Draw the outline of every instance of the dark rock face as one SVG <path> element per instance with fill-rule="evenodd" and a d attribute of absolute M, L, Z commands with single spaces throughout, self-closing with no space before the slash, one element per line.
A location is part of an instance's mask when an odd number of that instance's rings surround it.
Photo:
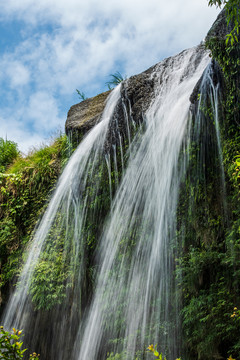
<path fill-rule="evenodd" d="M 213 73 L 212 78 L 214 86 L 218 85 L 216 84 L 219 83 L 221 87 L 223 83 L 223 75 L 221 69 L 218 64 L 215 60 L 212 60 L 211 64 L 212 72 Z M 198 101 L 198 96 L 200 87 L 202 82 L 203 76 L 203 74 L 196 84 L 191 95 L 189 99 L 191 103 L 190 109 L 192 110 L 197 103 Z"/>
<path fill-rule="evenodd" d="M 226 34 L 230 32 L 232 29 L 233 28 L 231 24 L 227 25 L 226 16 L 226 11 L 227 10 L 223 9 L 218 16 L 216 20 L 213 24 L 206 37 L 206 42 L 208 42 L 210 38 L 215 38 L 218 40 L 225 40 L 226 36 Z"/>
<path fill-rule="evenodd" d="M 80 136 L 84 134 L 88 131 L 97 123 L 104 109 L 105 104 L 108 94 L 109 96 L 110 91 L 107 91 L 96 96 L 85 100 L 71 107 L 68 113 L 67 120 L 65 126 L 66 134 L 68 135 L 71 133 L 76 135 L 78 132 Z"/>
<path fill-rule="evenodd" d="M 111 147 L 115 145 L 119 145 L 120 139 L 122 144 L 128 142 L 129 135 L 134 133 L 134 128 L 136 129 L 143 121 L 143 115 L 150 103 L 153 96 L 154 86 L 154 81 L 146 71 L 140 74 L 133 76 L 122 83 L 121 92 L 121 99 L 118 104 L 115 110 L 115 113 L 111 121 L 107 136 L 107 140 L 105 145 L 105 149 L 107 152 L 111 151 Z"/>
<path fill-rule="evenodd" d="M 233 27 L 231 24 L 227 25 L 226 15 L 226 11 L 227 10 L 223 9 L 218 16 L 215 22 L 214 22 L 205 39 L 205 43 L 207 44 L 213 39 L 218 42 L 225 42 L 226 36 L 232 29 Z M 218 64 L 214 59 L 211 64 L 213 73 L 213 81 L 215 86 L 218 81 L 222 82 L 223 75 L 220 68 Z M 190 97 L 190 100 L 191 104 L 195 104 L 197 103 L 197 99 L 199 91 L 199 88 L 202 81 L 202 77 L 201 77 L 194 88 L 192 93 Z"/>
<path fill-rule="evenodd" d="M 132 117 L 138 121 L 142 121 L 142 115 L 146 110 L 149 106 L 151 100 L 154 87 L 154 80 L 149 77 L 150 69 L 140 74 L 135 76 L 130 77 L 123 85 L 122 90 L 122 95 L 123 99 L 131 105 L 131 111 Z"/>

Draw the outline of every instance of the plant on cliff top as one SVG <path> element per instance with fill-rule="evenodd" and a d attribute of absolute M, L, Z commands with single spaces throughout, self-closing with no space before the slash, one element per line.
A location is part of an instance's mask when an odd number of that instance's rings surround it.
<path fill-rule="evenodd" d="M 105 83 L 107 86 L 110 91 L 113 87 L 114 87 L 121 83 L 121 82 L 125 80 L 121 74 L 121 73 L 117 71 L 118 72 L 114 72 L 116 73 L 110 75 L 111 79 Z"/>
<path fill-rule="evenodd" d="M 87 98 L 84 92 L 82 92 L 77 89 L 76 90 L 76 91 L 82 101 L 86 100 Z"/>

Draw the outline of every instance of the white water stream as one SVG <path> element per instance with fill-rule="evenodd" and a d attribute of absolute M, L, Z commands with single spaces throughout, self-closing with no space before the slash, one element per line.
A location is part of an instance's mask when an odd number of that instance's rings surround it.
<path fill-rule="evenodd" d="M 215 85 L 213 79 L 214 78 L 213 65 L 211 62 L 207 67 L 204 73 L 199 90 L 199 95 L 198 107 L 196 116 L 195 131 L 198 141 L 201 139 L 201 132 L 205 132 L 210 130 L 206 130 L 209 124 L 206 123 L 206 114 L 204 114 L 204 110 L 206 113 L 207 103 L 207 99 L 209 99 L 211 104 L 210 108 L 212 111 L 212 120 L 214 123 L 214 130 L 217 142 L 216 151 L 218 157 L 221 183 L 220 186 L 222 192 L 223 210 L 223 216 L 227 221 L 227 201 L 225 180 L 225 176 L 223 162 L 223 157 L 221 141 L 220 130 L 219 109 L 220 87 L 219 81 Z M 204 160 L 199 159 L 200 166 L 203 166 Z M 206 153 L 206 149 L 204 150 L 202 149 L 199 153 Z M 200 143 L 200 147 L 202 147 L 206 144 Z"/>

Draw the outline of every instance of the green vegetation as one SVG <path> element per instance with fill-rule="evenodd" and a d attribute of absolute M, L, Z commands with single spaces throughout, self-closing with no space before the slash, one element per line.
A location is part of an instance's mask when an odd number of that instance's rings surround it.
<path fill-rule="evenodd" d="M 5 140 L 2 138 L 0 138 L 0 173 L 6 172 L 5 171 L 6 169 L 8 165 L 9 165 L 18 157 L 19 153 L 17 146 L 17 144 L 9 140 Z"/>
<path fill-rule="evenodd" d="M 3 163 L 8 164 L 4 173 L 0 173 L 0 255 L 1 271 L 0 284 L 4 296 L 7 292 L 8 284 L 17 273 L 22 260 L 22 255 L 26 245 L 31 238 L 31 234 L 43 210 L 58 177 L 69 156 L 69 144 L 66 136 L 60 136 L 49 146 L 44 146 L 37 150 L 33 151 L 26 157 L 21 156 L 18 152 L 12 152 L 10 157 Z"/>
<path fill-rule="evenodd" d="M 189 153 L 190 161 L 187 177 L 180 196 L 178 220 L 179 238 L 183 240 L 179 258 L 176 268 L 176 272 L 182 291 L 182 321 L 184 336 L 183 358 L 205 360 L 220 357 L 225 358 L 230 357 L 239 358 L 240 350 L 239 332 L 240 328 L 240 321 L 232 321 L 231 314 L 235 305 L 240 303 L 240 293 L 239 289 L 240 277 L 240 209 L 239 205 L 240 195 L 239 161 L 240 153 L 240 139 L 239 126 L 240 122 L 239 61 L 239 43 L 229 44 L 224 39 L 220 40 L 214 37 L 207 39 L 207 47 L 211 50 L 213 59 L 217 61 L 222 71 L 221 85 L 222 91 L 219 107 L 220 121 L 220 133 L 222 146 L 227 196 L 225 205 L 223 200 L 226 195 L 220 181 L 220 159 L 212 154 L 218 153 L 210 100 L 206 99 L 205 104 L 201 104 L 202 117 L 206 124 L 200 130 L 200 134 L 202 143 L 198 143 L 193 133 Z"/>
<path fill-rule="evenodd" d="M 0 357 L 1 359 L 10 360 L 18 360 L 23 359 L 24 353 L 28 350 L 26 349 L 22 349 L 23 342 L 20 341 L 22 334 L 22 330 L 18 331 L 14 327 L 12 332 L 11 332 L 4 330 L 3 326 L 1 326 L 0 329 Z M 29 356 L 29 360 L 34 360 L 32 359 L 39 360 L 40 355 L 34 352 Z"/>
<path fill-rule="evenodd" d="M 128 355 L 127 351 L 124 351 L 120 353 L 115 353 L 115 355 L 112 351 L 112 353 L 108 353 L 107 356 L 106 360 L 125 360 L 129 358 Z M 134 360 L 140 360 L 144 357 L 143 356 L 142 352 L 138 351 L 135 355 L 136 356 Z"/>
<path fill-rule="evenodd" d="M 230 33 L 226 35 L 226 46 L 230 40 L 232 46 L 235 42 L 238 42 L 239 33 L 240 25 L 240 9 L 239 0 L 209 0 L 207 5 L 211 6 L 215 5 L 219 7 L 224 6 L 226 10 L 227 14 L 227 25 L 232 24 L 233 28 Z"/>
<path fill-rule="evenodd" d="M 159 353 L 157 349 L 157 347 L 155 344 L 155 348 L 153 344 L 151 345 L 149 345 L 147 349 L 150 353 L 152 353 L 155 358 L 155 359 L 162 360 L 166 360 L 166 357 L 163 358 L 163 357 L 162 353 Z M 229 360 L 235 360 L 237 359 L 233 359 L 231 355 L 226 359 Z M 181 360 L 181 358 L 177 358 L 176 360 Z"/>
<path fill-rule="evenodd" d="M 157 359 L 162 360 L 166 360 L 166 357 L 163 357 L 162 353 L 159 353 L 156 348 L 156 346 L 154 347 L 152 343 L 151 345 L 149 345 L 147 349 L 148 349 L 148 351 L 152 353 L 155 357 Z M 181 358 L 177 359 L 175 360 L 181 360 L 179 359 Z"/>
<path fill-rule="evenodd" d="M 110 75 L 110 80 L 106 82 L 106 84 L 109 90 L 110 90 L 114 87 L 121 83 L 121 82 L 125 80 L 121 74 L 120 72 L 116 72 L 116 73 Z"/>
<path fill-rule="evenodd" d="M 80 99 L 83 101 L 87 99 L 87 98 L 84 92 L 82 92 L 77 89 L 76 90 L 77 94 L 78 94 Z"/>
<path fill-rule="evenodd" d="M 48 310 L 57 305 L 62 303 L 62 302 L 66 297 L 66 281 L 70 276 L 70 270 L 64 262 L 63 252 L 62 248 L 55 248 L 53 243 L 53 248 L 49 254 L 45 252 L 36 266 L 30 287 L 30 293 L 32 297 L 32 300 L 35 306 L 35 309 L 39 310 L 41 309 Z"/>
<path fill-rule="evenodd" d="M 121 73 L 117 71 L 113 74 L 110 74 L 110 80 L 105 83 L 105 85 L 107 85 L 108 90 L 111 90 L 116 86 L 126 79 L 126 77 L 124 78 L 121 74 Z M 84 92 L 82 92 L 77 89 L 76 90 L 77 94 L 78 94 L 81 101 L 88 99 L 86 96 Z"/>

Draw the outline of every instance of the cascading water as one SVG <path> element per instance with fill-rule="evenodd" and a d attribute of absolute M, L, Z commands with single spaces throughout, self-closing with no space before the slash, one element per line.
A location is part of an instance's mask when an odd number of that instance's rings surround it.
<path fill-rule="evenodd" d="M 76 345 L 75 355 L 80 360 L 105 359 L 107 350 L 111 348 L 113 353 L 120 353 L 127 359 L 135 359 L 137 350 L 141 358 L 149 342 L 158 343 L 162 351 L 172 357 L 176 356 L 177 347 L 175 334 L 176 328 L 174 312 L 176 305 L 171 283 L 173 270 L 171 245 L 175 235 L 175 216 L 181 172 L 178 168 L 179 156 L 187 126 L 189 103 L 189 97 L 194 86 L 209 61 L 209 57 L 201 47 L 186 51 L 175 57 L 166 60 L 157 67 L 152 75 L 157 83 L 155 96 L 145 116 L 146 129 L 140 140 L 133 141 L 130 148 L 131 154 L 127 168 L 113 203 L 110 217 L 102 235 L 101 244 L 98 254 L 100 266 L 98 281 L 93 301 L 86 322 L 80 326 L 79 335 L 80 351 Z"/>
<path fill-rule="evenodd" d="M 226 187 L 225 189 L 225 177 L 223 163 L 223 158 L 220 133 L 219 107 L 220 89 L 222 78 L 217 64 L 213 60 L 207 67 L 203 75 L 199 89 L 198 107 L 195 116 L 196 119 L 193 131 L 194 140 L 199 144 L 200 150 L 198 153 L 198 165 L 199 163 L 198 175 L 199 179 L 205 172 L 203 169 L 207 162 L 206 157 L 214 151 L 215 156 L 211 156 L 214 162 L 217 157 L 219 161 L 213 165 L 219 173 L 220 182 L 219 187 L 222 193 L 223 213 L 223 217 L 227 219 Z M 211 114 L 207 113 L 211 108 Z"/>
<path fill-rule="evenodd" d="M 100 171 L 99 163 L 103 159 L 104 144 L 110 120 L 120 97 L 120 85 L 110 95 L 103 114 L 101 122 L 96 125 L 74 153 L 59 180 L 57 187 L 48 207 L 34 235 L 27 259 L 21 274 L 17 288 L 11 297 L 3 318 L 3 323 L 8 327 L 23 328 L 25 332 L 26 343 L 31 343 L 33 347 L 39 347 L 39 336 L 43 337 L 46 347 L 46 353 L 42 353 L 42 357 L 48 358 L 55 357 L 57 347 L 58 359 L 68 359 L 70 350 L 76 331 L 76 327 L 81 316 L 81 308 L 87 300 L 83 298 L 86 291 L 86 250 L 85 243 L 89 234 L 84 229 L 86 219 L 89 215 L 89 206 L 95 200 L 98 193 L 100 183 L 99 178 L 96 174 L 96 169 Z M 31 296 L 39 312 L 36 312 L 31 303 Z M 51 311 L 43 312 L 42 308 L 48 309 L 52 307 Z M 90 186 L 93 181 L 94 189 Z M 41 273 L 45 274 L 43 280 Z M 64 303 L 60 307 L 59 303 Z"/>
<path fill-rule="evenodd" d="M 148 110 L 144 114 L 144 123 L 132 138 L 126 106 L 122 106 L 126 121 L 127 137 L 129 142 L 128 161 L 115 195 L 112 186 L 114 181 L 116 189 L 119 179 L 111 176 L 111 168 L 116 174 L 119 167 L 123 168 L 123 148 L 119 148 L 120 160 L 118 165 L 116 144 L 112 152 L 106 153 L 105 145 L 112 117 L 116 115 L 120 97 L 120 87 L 115 89 L 108 100 L 102 119 L 84 139 L 70 160 L 60 179 L 53 197 L 33 239 L 27 260 L 22 272 L 17 290 L 11 298 L 4 316 L 4 323 L 9 327 L 23 328 L 26 334 L 26 343 L 31 343 L 31 349 L 41 352 L 42 359 L 75 360 L 97 360 L 114 359 L 114 354 L 119 353 L 125 359 L 147 359 L 146 348 L 150 343 L 157 343 L 160 350 L 173 359 L 179 356 L 178 333 L 178 306 L 174 285 L 174 247 L 176 235 L 176 211 L 181 179 L 184 173 L 183 148 L 188 136 L 189 98 L 194 87 L 209 62 L 209 56 L 202 45 L 181 53 L 158 64 L 149 75 L 154 81 L 154 96 Z M 99 239 L 94 259 L 95 271 L 94 285 L 89 289 L 90 277 L 86 242 L 91 243 L 91 232 L 89 228 L 89 217 Z M 101 196 L 102 162 L 107 165 L 104 175 L 110 187 L 108 196 L 113 198 L 111 209 L 95 206 Z M 50 263 L 49 281 L 40 277 L 43 270 L 46 278 L 46 268 Z M 105 224 L 99 224 L 99 214 L 106 211 Z M 38 311 L 32 309 L 31 296 L 36 306 Z M 40 342 L 44 344 L 39 351 Z"/>

